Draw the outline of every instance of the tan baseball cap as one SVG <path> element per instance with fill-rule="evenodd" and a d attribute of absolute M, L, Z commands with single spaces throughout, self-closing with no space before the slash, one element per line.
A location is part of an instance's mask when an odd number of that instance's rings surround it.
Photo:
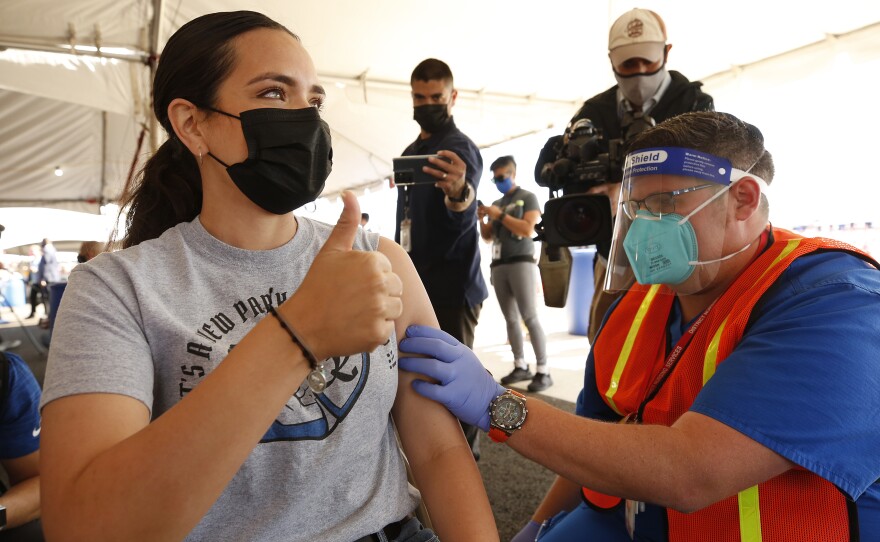
<path fill-rule="evenodd" d="M 667 36 L 664 22 L 655 12 L 645 9 L 635 8 L 620 16 L 613 24 L 609 33 L 609 54 L 612 64 L 616 66 L 631 58 L 643 58 L 650 61 L 655 62 L 663 58 Z"/>

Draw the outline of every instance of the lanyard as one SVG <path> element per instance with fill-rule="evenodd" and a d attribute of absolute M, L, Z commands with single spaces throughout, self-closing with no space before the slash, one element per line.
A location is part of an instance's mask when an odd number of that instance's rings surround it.
<path fill-rule="evenodd" d="M 685 333 L 680 338 L 668 356 L 663 367 L 653 381 L 645 398 L 639 406 L 634 419 L 629 421 L 637 423 L 642 419 L 643 413 L 646 406 L 656 395 L 679 360 L 696 333 L 696 332 L 714 306 L 716 299 L 704 311 L 691 325 Z"/>
<path fill-rule="evenodd" d="M 402 186 L 403 192 L 404 200 L 403 207 L 403 219 L 410 219 L 410 199 L 409 186 Z"/>

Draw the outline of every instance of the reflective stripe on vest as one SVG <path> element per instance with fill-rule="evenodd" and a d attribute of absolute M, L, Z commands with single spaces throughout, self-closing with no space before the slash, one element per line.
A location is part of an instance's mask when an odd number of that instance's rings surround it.
<path fill-rule="evenodd" d="M 740 536 L 742 542 L 762 542 L 760 507 L 758 486 L 756 485 L 738 493 L 737 498 L 739 513 Z M 727 323 L 727 318 L 725 318 L 714 335 L 706 351 L 703 368 L 703 381 L 704 386 L 715 373 L 718 362 L 718 346 Z M 800 239 L 793 239 L 787 242 L 786 246 L 756 282 L 764 278 L 767 271 L 777 265 L 800 245 Z"/>
<path fill-rule="evenodd" d="M 642 301 L 625 340 L 613 372 L 611 380 L 605 394 L 606 401 L 611 408 L 621 416 L 625 415 L 615 404 L 613 398 L 619 387 L 619 382 L 631 353 L 633 345 L 638 332 L 641 327 L 650 306 L 660 288 L 660 285 L 652 285 Z"/>

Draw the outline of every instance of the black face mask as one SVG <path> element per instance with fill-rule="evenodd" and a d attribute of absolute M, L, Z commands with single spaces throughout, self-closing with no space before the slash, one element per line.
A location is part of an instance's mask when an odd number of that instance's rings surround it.
<path fill-rule="evenodd" d="M 420 126 L 424 131 L 432 134 L 440 132 L 451 120 L 447 108 L 447 104 L 430 104 L 414 107 L 413 118 Z"/>
<path fill-rule="evenodd" d="M 248 158 L 240 163 L 228 165 L 209 152 L 208 155 L 227 168 L 227 172 L 240 191 L 258 206 L 271 213 L 282 215 L 317 199 L 323 189 L 332 167 L 332 151 L 329 127 L 320 117 L 317 108 L 311 107 L 302 109 L 261 108 L 242 112 L 240 117 L 212 108 L 207 109 L 240 120 L 248 151 Z"/>

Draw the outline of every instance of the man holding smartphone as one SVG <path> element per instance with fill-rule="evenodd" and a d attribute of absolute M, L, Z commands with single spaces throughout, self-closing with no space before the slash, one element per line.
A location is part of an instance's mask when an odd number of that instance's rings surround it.
<path fill-rule="evenodd" d="M 483 166 L 481 154 L 474 142 L 456 127 L 451 114 L 457 96 L 450 67 L 440 60 L 429 58 L 418 64 L 410 76 L 414 111 L 413 117 L 420 127 L 419 136 L 403 151 L 402 156 L 439 155 L 428 159 L 432 166 L 422 170 L 437 179 L 435 184 L 418 184 L 398 188 L 396 241 L 407 250 L 424 284 L 441 328 L 469 347 L 473 347 L 474 333 L 483 301 L 489 296 L 480 268 L 475 196 Z M 465 426 L 465 432 L 475 457 L 479 457 L 476 428 Z"/>

